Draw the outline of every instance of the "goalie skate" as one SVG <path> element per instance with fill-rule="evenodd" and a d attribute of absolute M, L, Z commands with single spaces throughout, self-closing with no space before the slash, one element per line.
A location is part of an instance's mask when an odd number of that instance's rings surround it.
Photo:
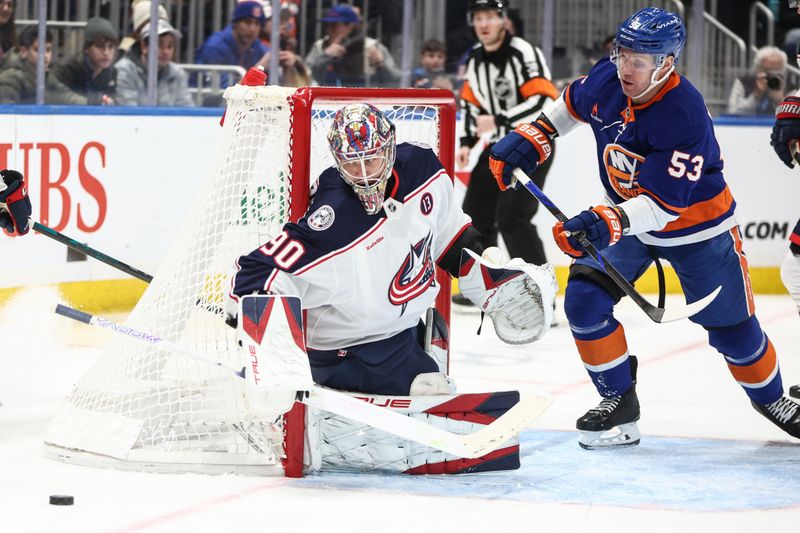
<path fill-rule="evenodd" d="M 583 449 L 594 449 L 638 445 L 641 436 L 636 423 L 640 416 L 640 408 L 635 389 L 635 381 L 637 361 L 634 356 L 630 356 L 631 362 L 631 372 L 634 378 L 634 382 L 630 389 L 620 396 L 616 396 L 605 398 L 595 407 L 591 409 L 576 422 L 576 428 L 580 431 L 579 444 Z"/>

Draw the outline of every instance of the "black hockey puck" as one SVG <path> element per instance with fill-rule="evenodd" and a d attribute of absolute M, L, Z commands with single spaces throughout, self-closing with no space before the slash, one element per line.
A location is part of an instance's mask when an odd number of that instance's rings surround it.
<path fill-rule="evenodd" d="M 49 503 L 52 505 L 59 505 L 66 506 L 74 504 L 74 497 L 70 495 L 51 495 L 49 498 Z"/>

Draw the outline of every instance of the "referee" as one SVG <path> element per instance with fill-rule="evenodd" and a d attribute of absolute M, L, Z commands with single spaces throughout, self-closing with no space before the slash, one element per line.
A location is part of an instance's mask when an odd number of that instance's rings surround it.
<path fill-rule="evenodd" d="M 509 190 L 501 194 L 490 171 L 488 163 L 491 145 L 519 124 L 533 121 L 547 102 L 558 97 L 558 93 L 550 78 L 550 73 L 540 50 L 518 37 L 511 35 L 507 28 L 507 0 L 470 0 L 468 17 L 479 41 L 470 51 L 466 66 L 466 79 L 461 92 L 463 123 L 463 133 L 457 158 L 457 165 L 462 168 L 467 165 L 470 150 L 484 133 L 491 132 L 490 144 L 484 149 L 471 175 L 463 205 L 464 212 L 471 216 L 474 227 L 481 233 L 483 247 L 496 246 L 499 231 L 511 257 L 519 257 L 530 263 L 539 265 L 546 262 L 543 244 L 531 220 L 538 208 L 538 202 L 525 190 Z M 541 189 L 554 157 L 550 157 L 546 162 L 539 166 L 532 178 Z M 460 303 L 458 294 L 453 302 Z"/>

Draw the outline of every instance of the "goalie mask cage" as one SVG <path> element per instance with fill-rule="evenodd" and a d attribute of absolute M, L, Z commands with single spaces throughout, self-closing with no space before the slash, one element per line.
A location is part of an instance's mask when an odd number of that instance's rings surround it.
<path fill-rule="evenodd" d="M 226 90 L 227 111 L 215 165 L 173 246 L 164 259 L 154 279 L 124 324 L 186 346 L 217 360 L 240 365 L 235 329 L 225 326 L 222 308 L 234 259 L 262 245 L 289 220 L 297 221 L 307 209 L 312 179 L 334 163 L 325 137 L 335 111 L 348 102 L 369 102 L 382 109 L 396 126 L 397 142 L 413 141 L 430 145 L 439 156 L 449 174 L 453 176 L 455 129 L 455 105 L 452 93 L 444 90 L 248 87 L 237 85 Z M 116 335 L 88 373 L 77 383 L 52 422 L 44 443 L 48 455 L 61 461 L 98 466 L 166 472 L 237 473 L 300 476 L 303 468 L 304 408 L 300 403 L 279 420 L 258 413 L 245 396 L 245 382 L 226 370 L 172 354 L 140 341 Z M 441 288 L 436 305 L 445 318 L 449 317 L 450 277 L 440 270 L 436 275 Z"/>

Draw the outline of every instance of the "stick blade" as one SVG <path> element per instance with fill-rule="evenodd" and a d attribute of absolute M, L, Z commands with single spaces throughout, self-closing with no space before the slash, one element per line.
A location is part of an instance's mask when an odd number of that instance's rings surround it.
<path fill-rule="evenodd" d="M 664 310 L 663 314 L 657 322 L 662 323 L 671 322 L 688 318 L 698 313 L 707 307 L 717 296 L 721 292 L 722 286 L 718 286 L 717 288 L 705 297 L 690 304 L 676 307 Z"/>
<path fill-rule="evenodd" d="M 496 420 L 482 429 L 464 437 L 464 449 L 461 457 L 470 458 L 477 458 L 485 455 L 499 448 L 504 443 L 525 429 L 530 423 L 541 415 L 554 402 L 551 395 L 543 393 L 528 393 L 522 395 L 520 401 L 504 414 Z"/>

